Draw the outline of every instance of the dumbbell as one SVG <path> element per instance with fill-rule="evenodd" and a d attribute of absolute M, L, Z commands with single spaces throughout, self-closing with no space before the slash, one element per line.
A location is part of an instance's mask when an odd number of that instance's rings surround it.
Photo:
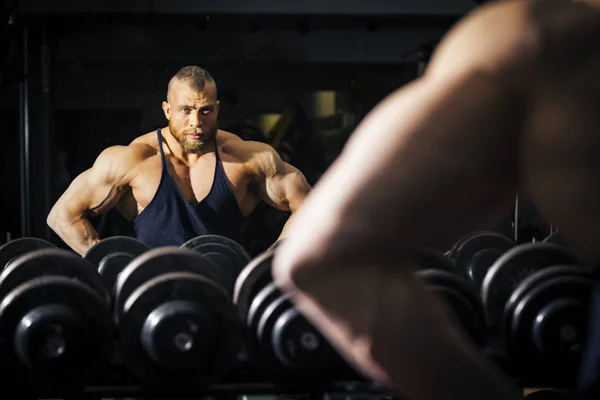
<path fill-rule="evenodd" d="M 114 307 L 114 317 L 117 322 L 119 349 L 125 366 L 147 386 L 168 385 L 203 387 L 212 383 L 224 376 L 236 362 L 242 346 L 242 327 L 232 301 L 225 288 L 232 283 L 225 281 L 215 264 L 201 254 L 187 248 L 165 247 L 147 251 L 130 262 L 118 276 L 115 288 Z"/>
<path fill-rule="evenodd" d="M 117 278 L 120 273 L 126 266 L 130 262 L 136 257 L 151 249 L 150 247 L 135 238 L 124 236 L 107 237 L 91 247 L 84 253 L 83 258 L 92 263 L 96 268 L 101 277 L 103 282 L 109 293 L 114 294 L 114 288 Z"/>
<path fill-rule="evenodd" d="M 25 237 L 12 240 L 0 246 L 0 270 L 1 270 L 7 267 L 11 261 L 22 255 L 39 249 L 48 248 L 56 248 L 56 246 L 45 240 L 32 237 Z"/>
<path fill-rule="evenodd" d="M 78 387 L 92 381 L 105 366 L 112 349 L 113 328 L 109 305 L 109 296 L 99 276 L 91 264 L 74 253 L 59 248 L 46 248 L 29 252 L 12 260 L 0 275 L 0 359 L 6 368 L 5 382 L 31 380 L 48 384 Z"/>
<path fill-rule="evenodd" d="M 458 241 L 451 251 L 450 257 L 455 267 L 460 274 L 468 278 L 475 286 L 479 291 L 486 274 L 491 265 L 504 253 L 515 246 L 516 244 L 513 240 L 501 234 L 494 232 L 487 232 L 476 232 L 464 237 Z"/>
<path fill-rule="evenodd" d="M 481 294 L 489 324 L 506 342 L 507 354 L 521 372 L 529 376 L 539 371 L 543 371 L 547 374 L 556 372 L 568 379 L 574 378 L 573 373 L 577 371 L 581 352 L 587 329 L 588 312 L 592 285 L 591 270 L 578 264 L 576 257 L 567 249 L 561 246 L 548 243 L 529 243 L 515 246 L 499 258 L 490 268 L 484 279 Z"/>
<path fill-rule="evenodd" d="M 193 250 L 203 255 L 214 263 L 218 268 L 219 273 L 223 275 L 221 281 L 229 283 L 224 287 L 231 296 L 233 296 L 234 285 L 237 277 L 244 267 L 250 262 L 251 258 L 244 248 L 240 244 L 233 240 L 223 236 L 211 234 L 196 237 L 184 243 L 181 247 Z"/>
<path fill-rule="evenodd" d="M 457 274 L 451 261 L 443 254 L 437 251 L 427 249 L 416 253 L 411 262 L 417 269 L 415 273 L 425 284 L 427 288 L 435 294 L 442 302 L 448 311 L 449 317 L 455 322 L 457 327 L 465 332 L 479 348 L 484 347 L 487 334 L 487 328 L 482 303 L 475 289 L 462 277 Z"/>
<path fill-rule="evenodd" d="M 354 373 L 326 339 L 307 320 L 291 302 L 288 295 L 280 291 L 273 281 L 271 270 L 275 249 L 263 253 L 251 261 L 243 270 L 235 282 L 234 299 L 240 317 L 246 327 L 247 335 L 247 349 L 249 357 L 256 366 L 259 373 L 263 373 L 265 377 L 286 380 L 300 377 L 304 380 L 323 381 L 349 376 Z"/>

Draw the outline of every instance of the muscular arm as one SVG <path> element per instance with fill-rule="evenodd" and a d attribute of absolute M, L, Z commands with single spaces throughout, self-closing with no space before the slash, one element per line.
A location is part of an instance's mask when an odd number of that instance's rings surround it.
<path fill-rule="evenodd" d="M 47 218 L 47 223 L 68 246 L 81 255 L 90 247 L 100 240 L 96 231 L 86 217 L 88 215 L 98 215 L 114 207 L 127 188 L 129 171 L 135 163 L 138 152 L 132 147 L 115 146 L 104 150 L 98 157 L 93 166 L 76 177 L 68 188 L 54 205 Z"/>
<path fill-rule="evenodd" d="M 285 225 L 280 235 L 280 238 L 286 235 L 287 229 L 294 217 L 296 212 L 311 189 L 304 176 L 298 169 L 283 161 L 277 152 L 271 147 L 265 144 L 257 142 L 247 142 L 252 155 L 250 166 L 250 170 L 256 183 L 255 187 L 263 200 L 269 204 L 283 211 L 288 211 L 292 213 Z"/>
<path fill-rule="evenodd" d="M 318 183 L 290 227 L 288 240 L 279 248 L 273 269 L 275 280 L 289 293 L 299 308 L 345 357 L 374 379 L 388 384 L 413 400 L 453 399 L 472 400 L 520 399 L 521 391 L 478 354 L 468 340 L 458 333 L 444 313 L 442 306 L 413 275 L 410 254 L 421 247 L 447 247 L 465 233 L 485 227 L 513 198 L 517 183 L 516 173 L 517 141 L 523 120 L 520 96 L 512 92 L 512 85 L 489 68 L 463 68 L 458 61 L 449 67 L 449 72 L 431 73 L 394 93 L 371 112 L 357 129 L 340 157 Z M 469 49 L 458 53 L 464 60 Z"/>
<path fill-rule="evenodd" d="M 409 260 L 411 252 L 422 247 L 448 245 L 464 233 L 484 226 L 512 196 L 515 182 L 511 173 L 516 125 L 510 110 L 510 97 L 488 77 L 475 75 L 451 82 L 418 81 L 394 94 L 373 111 L 359 128 L 341 156 L 324 176 L 299 212 L 276 259 L 273 272 L 277 282 L 289 291 L 297 305 L 346 357 L 375 379 L 389 384 L 413 400 L 454 399 L 511 399 L 511 386 L 476 354 L 468 342 L 455 331 L 438 303 L 413 276 Z"/>

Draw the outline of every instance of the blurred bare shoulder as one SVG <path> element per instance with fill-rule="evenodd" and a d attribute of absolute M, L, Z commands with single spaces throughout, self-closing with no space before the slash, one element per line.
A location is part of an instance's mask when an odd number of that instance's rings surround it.
<path fill-rule="evenodd" d="M 447 33 L 438 46 L 427 68 L 426 76 L 435 79 L 445 79 L 462 76 L 476 72 L 507 76 L 518 70 L 528 68 L 536 56 L 536 27 L 531 21 L 528 1 L 522 0 L 507 0 L 488 4 L 478 8 L 462 19 Z"/>

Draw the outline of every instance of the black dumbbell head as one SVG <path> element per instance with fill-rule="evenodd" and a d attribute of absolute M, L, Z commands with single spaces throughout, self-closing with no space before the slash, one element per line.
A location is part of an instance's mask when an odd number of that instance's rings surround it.
<path fill-rule="evenodd" d="M 510 357 L 521 367 L 527 370 L 527 366 L 536 371 L 548 371 L 564 378 L 571 374 L 570 378 L 574 378 L 573 371 L 577 371 L 587 330 L 589 314 L 589 305 L 592 287 L 591 273 L 589 269 L 578 266 L 553 266 L 536 272 L 525 279 L 512 294 L 505 307 L 505 336 Z"/>
<path fill-rule="evenodd" d="M 458 328 L 463 330 L 467 336 L 471 338 L 476 345 L 480 347 L 484 347 L 487 331 L 485 317 L 481 302 L 474 288 L 465 280 L 456 274 L 447 271 L 430 269 L 416 272 L 416 274 L 426 285 L 428 289 L 438 296 L 449 312 L 449 317 L 457 323 Z"/>
<path fill-rule="evenodd" d="M 0 247 L 0 270 L 6 268 L 10 262 L 20 256 L 39 249 L 48 248 L 53 248 L 57 247 L 51 243 L 41 239 L 29 237 L 19 238 L 8 242 Z"/>
<path fill-rule="evenodd" d="M 297 308 L 292 304 L 288 295 L 280 293 L 272 301 L 268 303 L 260 315 L 256 324 L 256 337 L 258 346 L 261 350 L 261 359 L 266 360 L 277 360 L 273 371 L 285 369 L 286 373 L 301 374 L 308 379 L 331 380 L 348 369 L 339 355 L 325 338 L 302 316 Z"/>
<path fill-rule="evenodd" d="M 275 250 L 268 250 L 251 261 L 242 271 L 237 278 L 234 289 L 233 301 L 236 305 L 241 320 L 245 322 L 252 302 L 261 289 L 274 280 L 271 271 L 273 258 L 275 254 Z"/>
<path fill-rule="evenodd" d="M 273 281 L 271 267 L 275 249 L 266 251 L 250 262 L 237 279 L 234 296 L 239 315 L 246 325 L 248 336 L 248 345 L 247 349 L 259 372 L 270 378 L 276 377 L 283 380 L 290 379 L 301 375 L 305 381 L 322 381 L 339 377 L 355 376 L 354 372 L 329 343 L 299 311 L 292 303 L 287 294 L 281 292 Z"/>
<path fill-rule="evenodd" d="M 34 277 L 14 284 L 11 291 L 5 295 L 0 307 L 0 344 L 3 361 L 13 366 L 11 370 L 19 380 L 25 375 L 37 380 L 57 385 L 78 387 L 94 380 L 95 374 L 102 370 L 110 356 L 113 342 L 113 328 L 111 322 L 108 298 L 106 293 L 93 288 L 83 279 L 78 279 L 86 273 L 77 276 L 40 273 L 39 277 Z M 10 268 L 17 271 L 21 263 L 30 265 L 37 261 L 39 266 L 43 266 L 44 249 L 15 260 Z M 89 264 L 78 257 L 73 258 L 65 256 L 62 260 L 62 267 L 66 270 L 73 271 L 78 269 L 89 270 Z M 49 254 L 48 266 L 52 264 L 52 254 Z M 74 264 L 71 268 L 67 267 L 70 261 Z M 95 284 L 101 284 L 98 276 Z M 53 249 L 60 252 L 65 250 Z"/>
<path fill-rule="evenodd" d="M 163 274 L 173 272 L 190 272 L 205 276 L 210 279 L 216 284 L 221 285 L 222 278 L 216 266 L 208 259 L 202 255 L 190 249 L 175 247 L 163 247 L 148 251 L 137 257 L 131 262 L 127 266 L 119 275 L 115 286 L 114 309 L 116 322 L 120 320 L 120 316 L 123 311 L 125 303 L 133 291 L 151 279 Z"/>
<path fill-rule="evenodd" d="M 481 295 L 489 326 L 496 332 L 500 331 L 503 321 L 504 308 L 513 291 L 526 277 L 544 268 L 557 265 L 578 265 L 576 257 L 564 247 L 545 243 L 530 243 L 516 246 L 504 254 L 491 266 L 486 275 L 482 287 Z"/>
<path fill-rule="evenodd" d="M 16 287 L 25 282 L 34 279 L 40 278 L 47 275 L 58 276 L 62 276 L 80 281 L 108 301 L 110 297 L 103 284 L 100 277 L 92 264 L 73 253 L 64 249 L 52 248 L 46 248 L 34 251 L 19 257 L 11 262 L 9 266 L 0 273 L 0 298 L 3 298 Z"/>
<path fill-rule="evenodd" d="M 431 270 L 429 269 L 448 271 L 446 272 L 456 273 L 452 263 L 446 255 L 439 251 L 432 249 L 422 249 L 414 254 L 409 262 L 416 270 Z"/>
<path fill-rule="evenodd" d="M 454 251 L 453 257 L 453 261 L 456 268 L 460 273 L 470 279 L 479 288 L 488 269 L 499 256 L 516 245 L 510 238 L 495 232 L 478 232 L 462 239 Z"/>
<path fill-rule="evenodd" d="M 236 279 L 242 270 L 250 261 L 251 258 L 243 247 L 235 241 L 223 236 L 215 235 L 203 235 L 192 239 L 182 245 L 181 247 L 190 249 L 198 252 L 212 261 L 218 268 L 223 277 L 223 285 L 232 297 Z"/>
<path fill-rule="evenodd" d="M 136 257 L 151 249 L 150 247 L 135 238 L 124 236 L 114 236 L 102 240 L 87 250 L 83 256 L 83 258 L 91 262 L 97 269 L 108 291 L 112 294 L 114 291 L 114 286 L 118 275 L 126 266 L 130 262 Z"/>
<path fill-rule="evenodd" d="M 185 271 L 161 274 L 146 281 L 129 295 L 124 305 L 119 327 L 120 348 L 125 365 L 147 385 L 169 385 L 202 387 L 214 383 L 230 370 L 237 360 L 242 344 L 242 327 L 232 302 L 224 289 L 212 279 L 194 272 Z"/>

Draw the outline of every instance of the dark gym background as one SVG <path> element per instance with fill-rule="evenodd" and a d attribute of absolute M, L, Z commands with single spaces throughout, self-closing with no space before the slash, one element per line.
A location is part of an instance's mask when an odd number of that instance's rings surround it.
<path fill-rule="evenodd" d="M 166 125 L 161 108 L 169 78 L 180 68 L 191 63 L 208 68 L 217 81 L 221 103 L 220 126 L 245 138 L 272 143 L 285 159 L 300 168 L 313 185 L 341 150 L 346 140 L 366 113 L 386 95 L 417 76 L 437 42 L 455 21 L 474 7 L 470 0 L 416 0 L 394 1 L 307 0 L 298 2 L 272 0 L 186 1 L 70 1 L 24 0 L 3 2 L 0 69 L 0 153 L 1 166 L 0 241 L 21 236 L 37 236 L 64 246 L 44 223 L 49 209 L 75 176 L 90 167 L 99 152 L 110 145 L 129 143 L 133 138 Z M 246 225 L 243 243 L 253 255 L 273 243 L 288 215 L 261 205 L 253 214 Z M 102 236 L 131 233 L 131 227 L 114 211 L 94 221 Z M 546 236 L 546 228 L 536 220 L 534 212 L 522 204 L 520 240 Z M 506 218 L 493 229 L 512 231 L 509 209 Z"/>

